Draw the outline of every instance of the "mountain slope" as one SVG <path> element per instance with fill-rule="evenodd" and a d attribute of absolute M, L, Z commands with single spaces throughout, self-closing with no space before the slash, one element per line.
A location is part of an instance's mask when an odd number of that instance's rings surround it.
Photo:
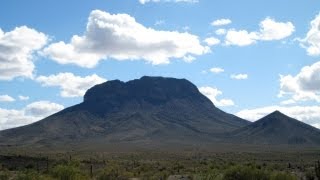
<path fill-rule="evenodd" d="M 272 144 L 274 145 L 279 144 L 283 144 L 300 145 L 304 144 L 315 145 L 320 145 L 320 130 L 295 119 L 289 117 L 285 115 L 278 111 L 272 113 L 249 125 L 245 127 L 239 129 L 232 132 L 231 138 L 236 141 L 248 144 Z"/>
<path fill-rule="evenodd" d="M 163 144 L 170 142 L 192 144 L 196 142 L 211 142 L 216 139 L 216 135 L 243 127 L 249 124 L 249 122 L 230 114 L 224 112 L 214 106 L 211 101 L 199 92 L 197 87 L 190 82 L 184 79 L 167 78 L 159 77 L 142 77 L 142 78 L 126 82 L 122 82 L 118 80 L 110 81 L 94 86 L 86 92 L 83 102 L 79 104 L 65 109 L 38 122 L 22 127 L 6 130 L 0 132 L 0 145 L 28 145 L 51 146 L 59 144 L 90 142 L 110 143 L 131 142 L 147 142 L 153 144 L 158 143 Z"/>

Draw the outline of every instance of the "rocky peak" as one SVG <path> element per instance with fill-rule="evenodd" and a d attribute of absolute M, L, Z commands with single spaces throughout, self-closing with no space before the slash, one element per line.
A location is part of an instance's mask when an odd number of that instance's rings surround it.
<path fill-rule="evenodd" d="M 124 82 L 117 80 L 109 81 L 95 86 L 89 89 L 85 94 L 84 98 L 84 102 L 101 102 L 116 101 L 121 102 L 134 100 L 139 101 L 143 101 L 148 102 L 152 104 L 157 104 L 167 102 L 173 99 L 193 99 L 197 100 L 208 101 L 208 99 L 204 98 L 202 94 L 199 92 L 197 87 L 187 80 L 183 79 L 168 78 L 160 77 L 155 77 L 143 76 L 142 78 L 133 80 L 132 81 Z"/>

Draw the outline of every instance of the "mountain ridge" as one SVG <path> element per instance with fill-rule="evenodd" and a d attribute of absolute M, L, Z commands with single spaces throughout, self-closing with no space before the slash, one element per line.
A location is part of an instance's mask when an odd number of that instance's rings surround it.
<path fill-rule="evenodd" d="M 144 76 L 144 77 L 126 82 L 115 80 L 105 82 L 88 89 L 84 96 L 83 102 L 65 109 L 35 123 L 21 127 L 0 131 L 0 146 L 18 146 L 40 148 L 44 147 L 55 148 L 77 147 L 81 149 L 88 146 L 104 148 L 117 145 L 143 147 L 168 147 L 172 145 L 181 146 L 194 146 L 201 145 L 205 147 L 215 147 L 220 144 L 227 144 L 235 146 L 241 145 L 308 145 L 320 146 L 320 130 L 285 115 L 278 111 L 272 113 L 253 123 L 223 111 L 216 107 L 207 97 L 200 93 L 197 87 L 186 79 L 182 79 Z"/>
<path fill-rule="evenodd" d="M 94 138 L 99 139 L 104 142 L 124 142 L 143 141 L 167 143 L 168 142 L 189 142 L 190 144 L 201 141 L 206 142 L 215 141 L 215 134 L 231 131 L 249 124 L 249 122 L 230 114 L 226 113 L 214 106 L 209 99 L 199 92 L 198 88 L 189 81 L 185 79 L 181 79 L 157 77 L 147 77 L 145 76 L 139 79 L 123 82 L 118 80 L 110 81 L 97 85 L 89 89 L 85 94 L 83 102 L 65 109 L 42 120 L 26 126 L 0 132 L 0 144 L 54 144 L 63 142 L 84 141 Z"/>

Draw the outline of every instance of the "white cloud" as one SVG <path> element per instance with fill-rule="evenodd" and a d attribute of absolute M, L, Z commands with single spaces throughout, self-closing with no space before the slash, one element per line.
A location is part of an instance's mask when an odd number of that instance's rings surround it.
<path fill-rule="evenodd" d="M 74 35 L 72 38 L 70 43 L 60 42 L 51 44 L 50 46 L 44 49 L 43 54 L 48 56 L 60 64 L 75 64 L 82 67 L 93 68 L 101 59 L 113 58 L 119 60 L 133 60 L 142 59 L 154 65 L 169 63 L 171 58 L 182 58 L 189 55 L 201 55 L 209 52 L 210 48 L 206 46 L 202 46 L 197 36 L 190 34 L 186 32 L 182 33 L 175 31 L 158 31 L 154 29 L 146 27 L 138 23 L 134 18 L 127 14 L 110 14 L 106 12 L 98 10 L 94 10 L 90 14 L 86 30 L 83 36 Z"/>
<path fill-rule="evenodd" d="M 256 32 L 249 32 L 245 30 L 241 30 L 237 31 L 237 30 L 232 29 L 227 31 L 225 39 L 225 44 L 228 45 L 245 46 L 253 44 L 257 41 L 255 40 L 258 39 L 258 36 Z"/>
<path fill-rule="evenodd" d="M 297 103 L 296 102 L 296 101 L 292 99 L 288 99 L 288 100 L 281 101 L 281 105 L 289 105 Z"/>
<path fill-rule="evenodd" d="M 34 66 L 33 62 L 34 56 L 34 52 L 42 48 L 48 41 L 48 37 L 44 34 L 33 29 L 29 28 L 25 26 L 20 26 L 22 27 L 17 27 L 13 30 L 9 32 L 4 32 L 0 29 L 0 80 L 11 80 L 16 77 L 26 77 L 31 78 L 33 74 Z"/>
<path fill-rule="evenodd" d="M 248 79 L 248 75 L 246 74 L 232 74 L 230 77 L 231 79 L 242 80 Z"/>
<path fill-rule="evenodd" d="M 294 25 L 290 22 L 278 22 L 273 19 L 269 18 L 266 18 L 260 22 L 260 29 L 261 30 L 257 31 L 250 32 L 246 30 L 239 30 L 231 29 L 226 32 L 225 43 L 226 45 L 247 46 L 255 43 L 258 41 L 265 41 L 280 40 L 290 36 L 295 30 L 295 29 Z"/>
<path fill-rule="evenodd" d="M 229 19 L 217 19 L 219 20 L 212 21 L 211 24 L 213 26 L 222 26 L 227 25 L 232 23 L 233 22 Z"/>
<path fill-rule="evenodd" d="M 12 102 L 16 100 L 12 97 L 8 95 L 0 95 L 0 102 Z"/>
<path fill-rule="evenodd" d="M 220 40 L 214 37 L 210 37 L 208 38 L 207 38 L 203 41 L 209 46 L 211 46 L 220 44 Z"/>
<path fill-rule="evenodd" d="M 165 21 L 163 20 L 157 20 L 154 25 L 157 26 L 159 26 L 165 24 Z"/>
<path fill-rule="evenodd" d="M 233 106 L 234 104 L 234 102 L 230 99 L 222 99 L 218 100 L 217 97 L 217 96 L 222 95 L 222 92 L 216 88 L 212 87 L 205 86 L 207 87 L 200 87 L 199 90 L 202 94 L 206 96 L 212 101 L 214 105 L 219 106 Z"/>
<path fill-rule="evenodd" d="M 139 0 L 140 3 L 143 4 L 151 2 L 157 2 L 155 3 L 160 2 L 173 2 L 177 3 L 181 2 L 192 3 L 197 3 L 200 1 L 198 0 Z"/>
<path fill-rule="evenodd" d="M 35 122 L 44 118 L 65 108 L 61 105 L 47 101 L 37 101 L 39 102 L 34 102 L 28 105 L 24 108 L 19 110 L 11 109 L 4 109 L 0 108 L 0 130 L 26 125 Z"/>
<path fill-rule="evenodd" d="M 295 31 L 295 29 L 294 25 L 290 22 L 277 22 L 273 19 L 269 18 L 267 18 L 260 22 L 260 29 L 259 36 L 259 40 L 264 40 L 268 41 L 273 40 L 280 40 L 289 36 Z"/>
<path fill-rule="evenodd" d="M 64 108 L 62 105 L 54 103 L 47 101 L 38 101 L 27 105 L 24 109 L 24 111 L 26 115 L 30 115 L 36 117 L 45 117 L 50 115 L 63 109 Z"/>
<path fill-rule="evenodd" d="M 222 29 L 217 29 L 215 32 L 216 35 L 225 35 L 227 31 L 225 30 L 227 29 L 224 29 L 220 28 Z"/>
<path fill-rule="evenodd" d="M 97 84 L 99 84 L 106 81 L 107 80 L 95 74 L 88 76 L 83 77 L 77 76 L 71 73 L 59 73 L 59 74 L 47 76 L 40 76 L 36 78 L 36 81 L 41 83 L 43 87 L 44 86 L 50 87 L 53 86 L 59 86 L 61 90 L 60 95 L 63 97 L 78 97 L 83 96 L 88 89 Z"/>
<path fill-rule="evenodd" d="M 253 109 L 246 109 L 239 112 L 235 114 L 240 117 L 248 120 L 253 121 L 257 120 L 271 113 L 276 110 L 278 110 L 283 113 L 289 116 L 306 123 L 312 125 L 316 127 L 320 124 L 320 106 L 289 106 L 282 107 L 284 106 L 266 106 L 268 107 L 264 107 Z"/>
<path fill-rule="evenodd" d="M 281 97 L 288 95 L 292 97 L 290 98 L 295 101 L 302 101 L 313 100 L 319 102 L 320 102 L 320 75 L 319 77 L 320 71 L 320 61 L 315 63 L 310 66 L 306 66 L 302 68 L 300 72 L 295 76 L 289 75 L 280 75 L 280 91 L 278 96 Z"/>
<path fill-rule="evenodd" d="M 189 62 L 189 63 L 194 61 L 196 58 L 192 56 L 188 55 L 186 56 L 184 56 L 183 59 L 185 62 Z"/>
<path fill-rule="evenodd" d="M 20 96 L 17 97 L 21 100 L 29 100 L 29 96 L 18 95 Z"/>
<path fill-rule="evenodd" d="M 305 49 L 306 47 L 307 51 L 308 55 L 313 56 L 319 56 L 320 54 L 320 12 L 310 23 L 310 29 L 307 34 L 305 38 L 301 40 L 301 44 Z"/>
<path fill-rule="evenodd" d="M 214 67 L 210 69 L 211 72 L 217 74 L 224 72 L 224 69 L 219 67 Z"/>

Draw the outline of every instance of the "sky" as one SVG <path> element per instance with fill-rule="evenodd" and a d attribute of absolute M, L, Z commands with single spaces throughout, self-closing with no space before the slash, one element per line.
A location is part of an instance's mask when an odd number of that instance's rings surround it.
<path fill-rule="evenodd" d="M 60 0 L 41 2 L 37 0 L 29 0 L 23 1 L 12 0 L 1 2 L 0 11 L 0 130 L 25 125 L 39 120 L 64 108 L 80 103 L 86 90 L 95 85 L 110 80 L 118 79 L 127 81 L 145 76 L 162 76 L 188 79 L 198 87 L 200 92 L 207 96 L 216 106 L 225 111 L 249 120 L 254 121 L 276 110 L 316 127 L 320 127 L 320 1 L 314 0 L 301 1 L 283 0 L 256 1 L 250 0 L 226 1 L 206 0 L 87 0 L 80 1 L 74 0 L 64 1 Z"/>

